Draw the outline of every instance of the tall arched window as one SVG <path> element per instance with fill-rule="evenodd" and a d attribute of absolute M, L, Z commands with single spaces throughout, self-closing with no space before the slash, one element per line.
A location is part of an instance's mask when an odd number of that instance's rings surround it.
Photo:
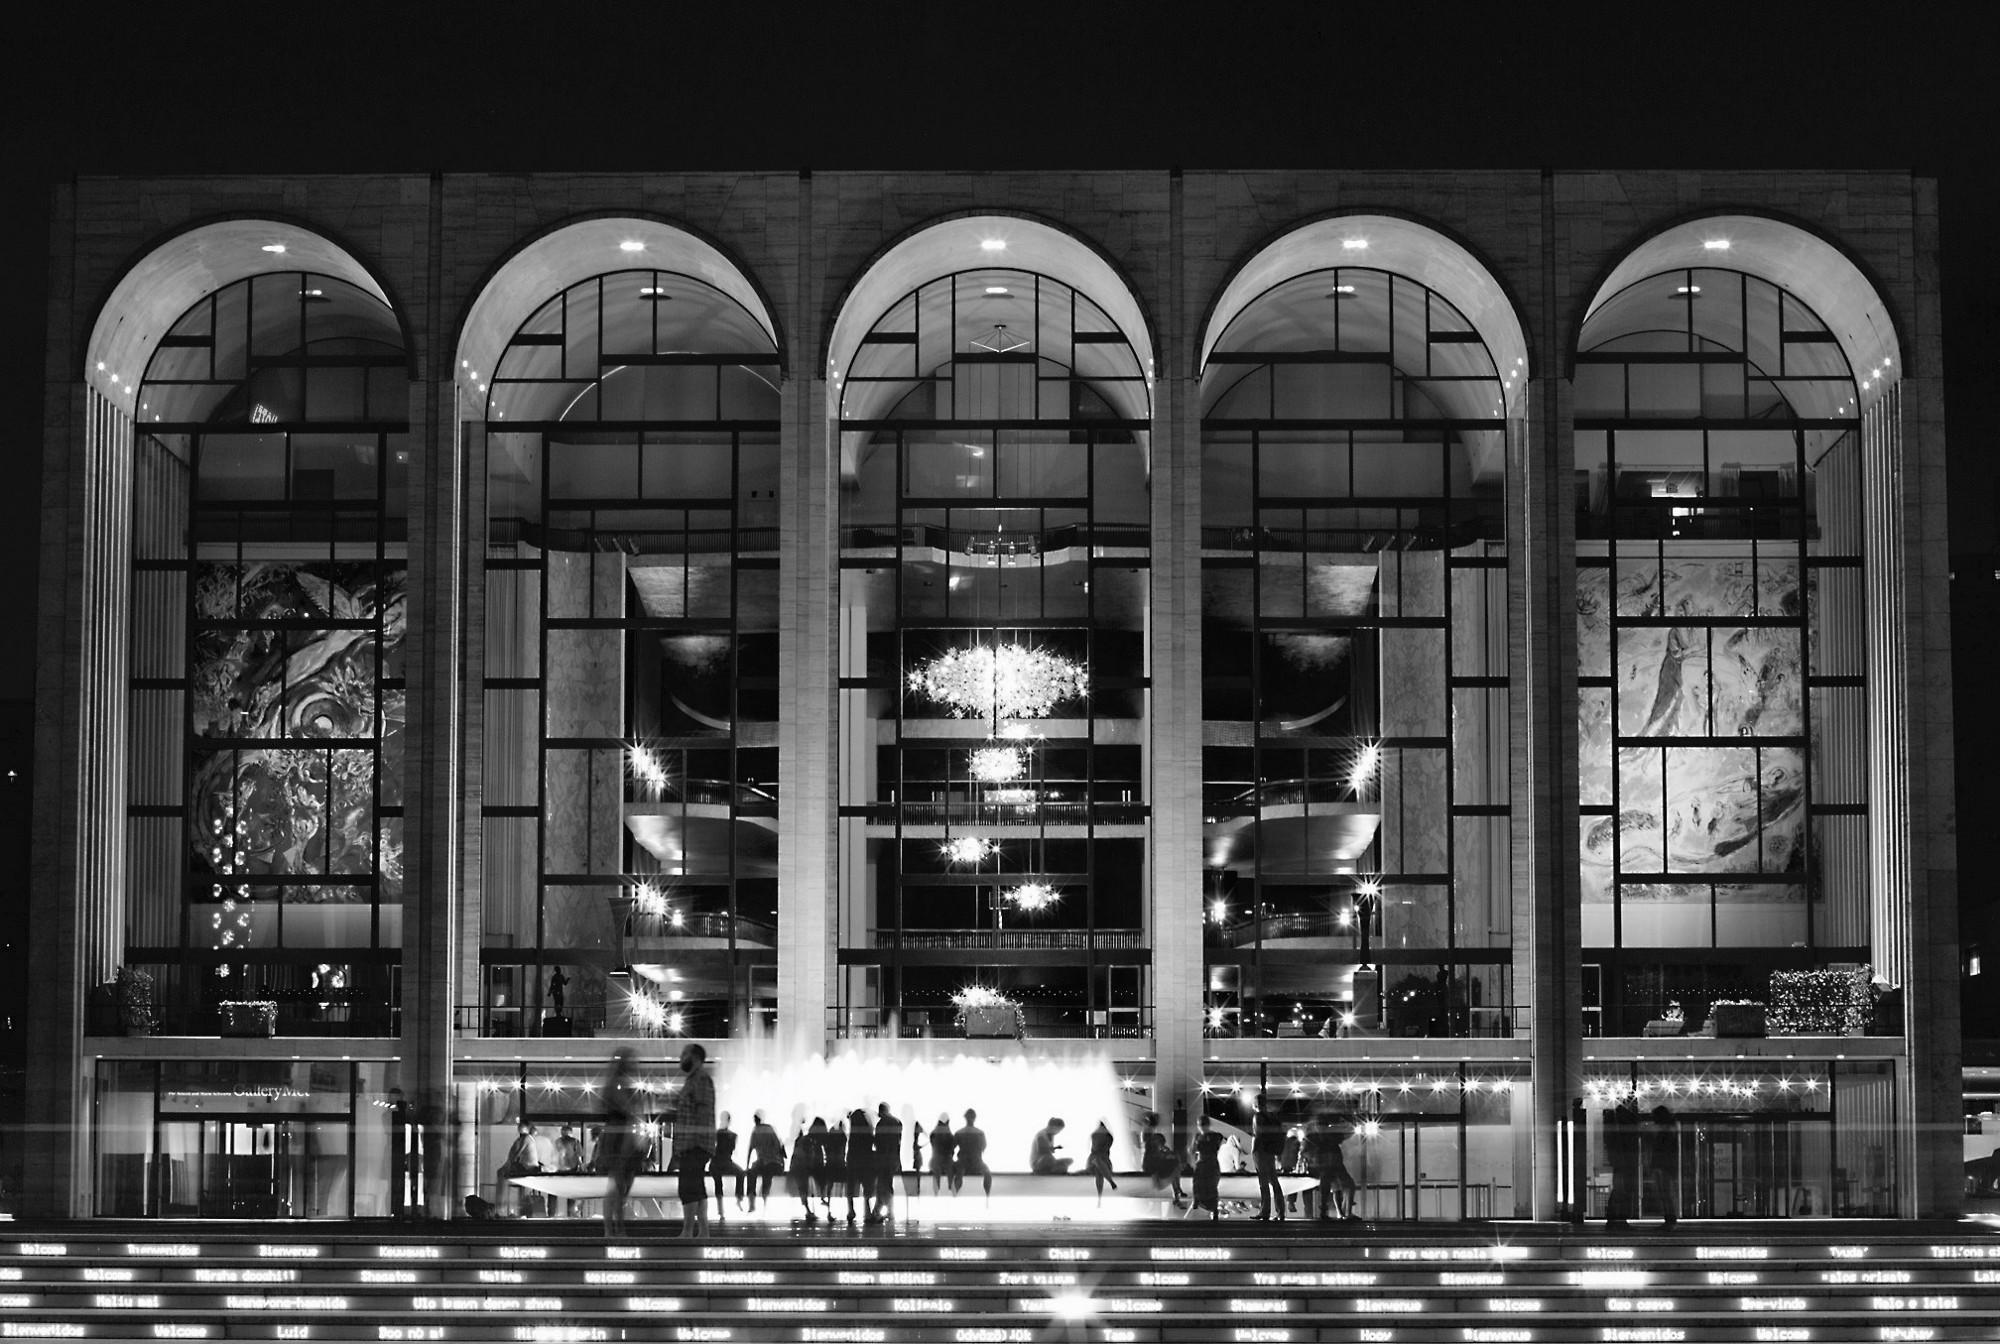
<path fill-rule="evenodd" d="M 321 1035 L 391 1034 L 395 1029 L 403 904 L 403 774 L 407 364 L 397 318 L 380 299 L 340 278 L 279 271 L 237 281 L 200 299 L 158 342 L 136 396 L 133 476 L 128 961 L 155 966 L 168 1031 L 213 1034 L 237 1001 L 275 1002 L 278 1032 Z"/>
<path fill-rule="evenodd" d="M 1146 661 L 1149 556 L 1146 373 L 1130 339 L 1090 296 L 1048 275 L 998 266 L 948 273 L 901 296 L 861 338 L 841 384 L 841 813 L 838 1030 L 870 1033 L 898 1020 L 905 1032 L 983 1030 L 958 1012 L 968 986 L 997 991 L 1018 1004 L 1027 1030 L 1042 1036 L 1144 1028 L 1147 912 Z"/>
<path fill-rule="evenodd" d="M 629 269 L 593 276 L 548 298 L 509 339 L 487 383 L 484 714 L 480 1005 L 486 1034 L 722 1035 L 774 1010 L 777 903 L 777 348 L 743 304 L 700 279 L 670 270 Z"/>
<path fill-rule="evenodd" d="M 1758 276 L 1716 267 L 1651 274 L 1602 300 L 1583 327 L 1576 367 L 1580 836 L 1586 1012 L 1610 1035 L 1634 1035 L 1673 1004 L 1697 1024 L 1713 999 L 1766 999 L 1770 972 L 1868 960 L 1866 723 L 1862 551 L 1862 457 L 1856 382 L 1838 338 L 1798 296 Z"/>
<path fill-rule="evenodd" d="M 1506 570 L 1503 517 L 1506 476 L 1506 395 L 1521 369 L 1502 370 L 1472 322 L 1440 293 L 1398 272 L 1341 265 L 1283 278 L 1247 302 L 1215 341 L 1202 372 L 1202 486 L 1205 1027 L 1209 1035 L 1469 1035 L 1507 1032 L 1512 970 Z"/>

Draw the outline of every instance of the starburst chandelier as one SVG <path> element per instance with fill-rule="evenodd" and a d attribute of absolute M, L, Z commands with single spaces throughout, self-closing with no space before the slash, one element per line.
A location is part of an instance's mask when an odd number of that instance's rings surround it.
<path fill-rule="evenodd" d="M 1009 745 L 992 745 L 973 750 L 969 756 L 968 767 L 971 778 L 986 783 L 1006 783 L 1022 778 L 1028 770 L 1028 748 Z"/>
<path fill-rule="evenodd" d="M 1061 703 L 1088 693 L 1089 677 L 1086 667 L 1049 652 L 1011 644 L 995 648 L 984 646 L 946 651 L 908 673 L 909 688 L 947 706 L 956 717 L 988 717 L 993 719 L 1046 718 Z"/>
<path fill-rule="evenodd" d="M 1038 911 L 1056 903 L 1060 895 L 1057 890 L 1041 882 L 1029 882 L 1014 887 L 1004 892 L 1004 898 L 1024 911 Z"/>
<path fill-rule="evenodd" d="M 998 845 L 984 837 L 962 836 L 949 839 L 941 845 L 941 853 L 948 862 L 956 864 L 977 864 L 998 851 Z"/>

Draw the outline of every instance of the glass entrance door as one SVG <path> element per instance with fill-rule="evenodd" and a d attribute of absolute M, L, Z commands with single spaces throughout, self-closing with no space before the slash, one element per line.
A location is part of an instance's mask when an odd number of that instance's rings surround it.
<path fill-rule="evenodd" d="M 1466 1217 L 1463 1175 L 1463 1148 L 1458 1120 L 1390 1115 L 1366 1125 L 1342 1148 L 1346 1163 L 1359 1188 L 1360 1213 L 1370 1219 L 1458 1221 Z M 1474 1209 L 1471 1216 L 1491 1216 Z"/>
<path fill-rule="evenodd" d="M 1684 1132 L 1679 1169 L 1684 1208 L 1697 1217 L 1776 1217 L 1824 1215 L 1831 1212 L 1829 1197 L 1832 1187 L 1830 1125 L 1825 1116 L 1754 1113 L 1707 1115 L 1692 1125 L 1692 1143 Z M 1642 1207 L 1641 1216 L 1652 1216 L 1652 1210 Z"/>

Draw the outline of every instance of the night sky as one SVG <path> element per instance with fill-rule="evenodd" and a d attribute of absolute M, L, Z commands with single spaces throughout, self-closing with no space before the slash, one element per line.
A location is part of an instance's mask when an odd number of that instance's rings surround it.
<path fill-rule="evenodd" d="M 1909 168 L 1941 180 L 1946 368 L 1957 627 L 1963 886 L 1976 886 L 1995 860 L 1991 768 L 2000 718 L 1991 708 L 2000 479 L 1985 431 L 2000 415 L 1995 380 L 2000 190 L 1992 127 L 2000 124 L 2000 5 L 1967 6 L 1976 19 L 1944 19 L 1941 6 L 1742 3 L 1588 7 L 1319 3 L 1310 5 L 960 4 L 624 5 L 612 16 L 591 5 L 56 6 L 10 26 L 4 121 L 6 254 L 15 259 L 0 375 L 17 415 L 17 476 L 0 495 L 0 571 L 20 629 L 30 622 L 37 540 L 48 185 L 79 174 L 952 168 Z M 33 696 L 32 642 L 0 639 L 0 701 Z M 1984 590 L 1959 597 L 1967 569 L 1983 573 Z"/>

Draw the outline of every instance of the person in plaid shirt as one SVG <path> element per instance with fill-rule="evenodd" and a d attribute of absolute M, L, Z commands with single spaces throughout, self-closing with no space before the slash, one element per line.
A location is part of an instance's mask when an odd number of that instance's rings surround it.
<path fill-rule="evenodd" d="M 705 1073 L 706 1050 L 698 1043 L 690 1042 L 682 1048 L 679 1063 L 686 1078 L 680 1090 L 673 1121 L 672 1158 L 678 1172 L 678 1192 L 683 1208 L 682 1237 L 707 1236 L 706 1172 L 716 1141 L 716 1112 L 713 1080 Z"/>

